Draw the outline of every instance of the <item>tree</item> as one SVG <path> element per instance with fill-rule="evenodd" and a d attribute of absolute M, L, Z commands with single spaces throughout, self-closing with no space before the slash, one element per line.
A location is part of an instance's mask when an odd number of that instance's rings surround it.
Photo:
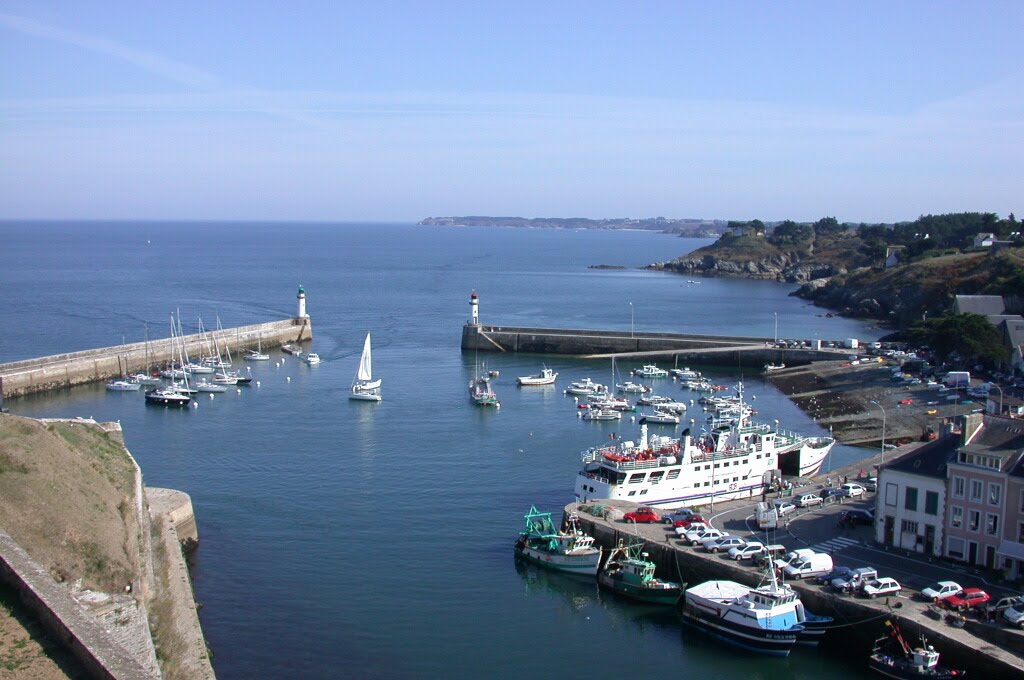
<path fill-rule="evenodd" d="M 842 232 L 845 228 L 843 224 L 842 226 L 835 217 L 823 217 L 814 223 L 813 227 L 815 234 L 833 234 Z"/>
<path fill-rule="evenodd" d="M 976 314 L 949 314 L 916 323 L 906 333 L 912 342 L 929 346 L 940 359 L 945 359 L 955 352 L 969 365 L 980 363 L 996 364 L 1007 361 L 1010 353 L 1002 341 L 1002 337 L 998 329 L 990 323 L 986 317 Z"/>

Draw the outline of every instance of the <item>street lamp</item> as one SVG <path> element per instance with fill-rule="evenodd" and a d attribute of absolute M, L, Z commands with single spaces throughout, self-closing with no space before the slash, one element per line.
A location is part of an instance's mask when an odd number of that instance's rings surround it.
<path fill-rule="evenodd" d="M 631 338 L 635 337 L 634 336 L 634 310 L 633 303 L 630 301 L 629 303 L 631 315 Z"/>
<path fill-rule="evenodd" d="M 886 415 L 884 407 L 877 401 L 871 399 L 870 403 L 878 406 L 882 413 L 881 447 L 881 453 L 880 455 L 881 465 L 884 465 L 885 437 L 885 431 Z"/>

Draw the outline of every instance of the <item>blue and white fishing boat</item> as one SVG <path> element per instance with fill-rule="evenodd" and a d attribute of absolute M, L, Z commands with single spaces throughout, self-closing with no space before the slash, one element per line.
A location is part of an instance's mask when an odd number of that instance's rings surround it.
<path fill-rule="evenodd" d="M 574 513 L 569 516 L 563 529 L 557 529 L 551 520 L 551 513 L 541 513 L 532 505 L 529 513 L 525 515 L 526 529 L 519 535 L 514 547 L 516 557 L 548 569 L 568 573 L 592 576 L 596 575 L 601 562 L 601 549 L 594 546 L 594 538 L 584 533 L 579 527 L 578 519 Z"/>
<path fill-rule="evenodd" d="M 752 589 L 732 581 L 708 581 L 687 589 L 684 595 L 683 622 L 735 646 L 767 655 L 787 656 L 804 630 L 805 611 L 797 595 L 791 588 L 780 586 L 775 577 L 775 570 L 769 567 L 770 584 Z"/>

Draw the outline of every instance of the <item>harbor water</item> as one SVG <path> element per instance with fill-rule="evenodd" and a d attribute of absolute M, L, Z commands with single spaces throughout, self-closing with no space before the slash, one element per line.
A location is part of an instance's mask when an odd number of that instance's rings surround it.
<path fill-rule="evenodd" d="M 319 364 L 311 367 L 275 350 L 270 362 L 250 364 L 253 385 L 197 400 L 197 409 L 146 408 L 140 392 L 109 393 L 99 384 L 6 401 L 12 413 L 33 417 L 86 417 L 119 422 L 149 485 L 181 489 L 193 497 L 201 541 L 192 573 L 203 625 L 219 678 L 373 678 L 670 677 L 681 672 L 709 678 L 866 678 L 866 663 L 834 658 L 827 650 L 802 650 L 781 661 L 740 654 L 680 627 L 675 613 L 627 603 L 598 591 L 595 583 L 516 566 L 511 545 L 531 504 L 557 513 L 571 499 L 580 451 L 618 434 L 632 439 L 639 427 L 632 422 L 582 422 L 563 390 L 570 380 L 612 381 L 610 362 L 511 354 L 463 355 L 458 347 L 472 289 L 480 295 L 481 322 L 513 325 L 773 336 L 809 339 L 877 338 L 883 331 L 834 316 L 789 295 L 793 285 L 733 279 L 697 279 L 637 269 L 711 242 L 643 232 L 418 227 L 410 224 L 84 223 L 4 222 L 0 229 L 7 257 L 0 271 L 0 362 L 169 336 L 170 314 L 179 310 L 186 333 L 219 322 L 230 327 L 292 316 L 300 283 L 306 290 Z M 713 381 L 729 384 L 741 379 L 761 418 L 810 435 L 827 433 L 758 376 L 714 368 Z M 347 399 L 366 332 L 372 333 L 374 375 L 383 379 L 381 404 Z M 501 409 L 473 408 L 466 390 L 477 361 L 500 373 L 494 382 Z M 556 388 L 517 388 L 514 376 L 536 373 L 544 363 L 560 373 Z M 838 446 L 828 463 L 836 468 L 870 452 Z M 657 391 L 697 399 L 669 380 L 660 380 Z M 622 374 L 641 362 L 618 361 Z M 699 406 L 686 417 L 700 422 Z M 590 269 L 602 263 L 626 269 Z"/>

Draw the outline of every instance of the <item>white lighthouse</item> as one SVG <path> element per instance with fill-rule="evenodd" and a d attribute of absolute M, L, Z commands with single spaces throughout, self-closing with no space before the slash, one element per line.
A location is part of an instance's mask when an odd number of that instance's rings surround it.
<path fill-rule="evenodd" d="M 471 308 L 471 319 L 470 323 L 473 325 L 479 325 L 479 303 L 478 296 L 474 290 L 471 294 L 469 303 Z"/>
<path fill-rule="evenodd" d="M 308 314 L 306 312 L 306 298 L 304 289 L 300 284 L 297 295 L 298 303 L 298 311 L 297 318 L 303 319 L 304 318 L 308 318 Z"/>

